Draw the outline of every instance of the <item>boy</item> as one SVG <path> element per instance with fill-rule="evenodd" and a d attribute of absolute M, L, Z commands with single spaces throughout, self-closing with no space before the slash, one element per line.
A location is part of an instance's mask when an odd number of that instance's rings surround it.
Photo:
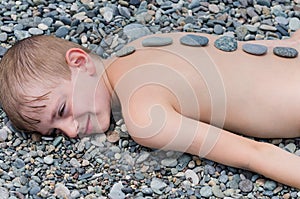
<path fill-rule="evenodd" d="M 243 52 L 241 41 L 234 52 L 224 52 L 214 46 L 216 37 L 205 35 L 209 40 L 208 46 L 194 47 L 181 44 L 180 39 L 187 33 L 174 33 L 157 36 L 172 39 L 172 44 L 156 47 L 142 47 L 143 37 L 129 44 L 136 49 L 132 54 L 103 60 L 81 47 L 67 41 L 47 36 L 39 36 L 26 39 L 13 46 L 1 60 L 0 99 L 4 109 L 15 126 L 20 129 L 39 132 L 45 135 L 60 131 L 71 137 L 103 132 L 109 128 L 111 112 L 121 108 L 128 131 L 133 139 L 138 143 L 145 146 L 169 150 L 177 150 L 200 156 L 223 164 L 254 171 L 282 183 L 295 187 L 300 188 L 300 158 L 268 143 L 262 143 L 240 136 L 229 131 L 248 136 L 267 138 L 287 138 L 298 137 L 300 133 L 300 93 L 296 91 L 300 86 L 300 75 L 299 58 L 283 58 L 272 54 L 272 48 L 279 46 L 291 47 L 300 51 L 299 31 L 291 39 L 279 41 L 257 41 L 249 42 L 265 45 L 269 50 L 264 56 L 256 56 Z"/>

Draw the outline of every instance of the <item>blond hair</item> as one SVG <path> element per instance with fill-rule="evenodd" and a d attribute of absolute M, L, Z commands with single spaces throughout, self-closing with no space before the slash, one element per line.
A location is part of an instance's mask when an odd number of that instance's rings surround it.
<path fill-rule="evenodd" d="M 25 89 L 33 83 L 43 86 L 58 85 L 60 78 L 70 80 L 71 76 L 71 72 L 66 62 L 65 56 L 67 51 L 72 48 L 80 48 L 90 54 L 89 50 L 77 44 L 52 36 L 35 36 L 27 38 L 18 42 L 6 52 L 0 62 L 0 102 L 4 110 L 15 127 L 20 130 L 29 131 L 36 131 L 36 125 L 40 123 L 40 119 L 31 117 L 25 114 L 29 112 L 38 113 L 46 107 L 46 105 L 38 106 L 32 106 L 31 102 L 47 100 L 48 96 L 51 91 L 41 96 L 31 96 L 26 94 Z"/>

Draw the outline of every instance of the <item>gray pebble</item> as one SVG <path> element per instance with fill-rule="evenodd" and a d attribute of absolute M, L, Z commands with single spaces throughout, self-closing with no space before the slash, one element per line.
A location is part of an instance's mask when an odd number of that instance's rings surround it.
<path fill-rule="evenodd" d="M 41 188 L 38 186 L 33 186 L 30 190 L 30 192 L 29 190 L 30 195 L 36 195 L 40 192 Z"/>
<path fill-rule="evenodd" d="M 294 58 L 298 56 L 298 51 L 296 49 L 288 47 L 276 47 L 273 49 L 273 53 L 278 56 L 288 58 Z"/>
<path fill-rule="evenodd" d="M 215 34 L 220 35 L 224 32 L 223 26 L 219 25 L 221 24 L 217 24 L 214 26 L 214 30 L 213 30 Z"/>
<path fill-rule="evenodd" d="M 73 190 L 70 195 L 70 197 L 73 199 L 81 197 L 80 196 L 80 192 L 77 190 Z"/>
<path fill-rule="evenodd" d="M 142 153 L 138 158 L 137 157 L 136 164 L 140 164 L 147 160 L 150 155 L 150 153 L 146 152 Z"/>
<path fill-rule="evenodd" d="M 281 16 L 277 16 L 276 18 L 275 16 L 275 21 L 280 24 L 285 25 L 287 25 L 289 22 L 290 21 L 286 18 Z"/>
<path fill-rule="evenodd" d="M 212 188 L 209 186 L 204 186 L 200 189 L 200 193 L 202 197 L 208 198 L 212 196 Z"/>
<path fill-rule="evenodd" d="M 52 156 L 51 155 L 47 155 L 49 156 L 44 157 L 44 162 L 49 165 L 53 164 L 54 161 Z"/>
<path fill-rule="evenodd" d="M 218 49 L 223 51 L 230 52 L 235 51 L 237 48 L 237 42 L 234 38 L 227 36 L 221 36 L 221 37 L 217 39 L 214 43 L 214 46 Z"/>
<path fill-rule="evenodd" d="M 257 55 L 265 55 L 263 54 L 267 53 L 268 48 L 266 46 L 258 44 L 254 44 L 246 43 L 248 44 L 243 44 L 242 48 L 243 50 L 244 51 L 250 54 Z"/>
<path fill-rule="evenodd" d="M 28 31 L 20 30 L 15 30 L 14 33 L 15 37 L 16 35 L 17 40 L 22 40 L 26 38 L 30 37 L 30 33 L 29 35 Z"/>
<path fill-rule="evenodd" d="M 173 39 L 169 37 L 151 37 L 147 38 L 142 41 L 142 45 L 145 47 L 156 47 L 170 45 L 173 43 Z"/>
<path fill-rule="evenodd" d="M 298 18 L 294 17 L 292 18 L 290 18 L 289 23 L 289 25 L 290 29 L 294 31 L 299 29 L 300 27 L 300 20 Z"/>
<path fill-rule="evenodd" d="M 243 192 L 247 193 L 252 191 L 253 187 L 253 184 L 251 180 L 247 179 L 244 179 L 240 181 L 239 184 L 239 189 Z"/>
<path fill-rule="evenodd" d="M 270 7 L 271 4 L 270 0 L 257 0 L 257 4 L 264 6 Z"/>
<path fill-rule="evenodd" d="M 31 28 L 27 31 L 32 35 L 42 35 L 44 33 L 43 30 L 42 30 L 38 28 Z"/>
<path fill-rule="evenodd" d="M 134 51 L 135 53 L 135 47 L 131 46 L 128 46 L 124 47 L 118 51 L 116 52 L 116 56 L 118 57 L 122 57 L 132 54 Z"/>
<path fill-rule="evenodd" d="M 56 30 L 55 35 L 57 37 L 62 38 L 66 36 L 69 32 L 69 28 L 65 26 L 61 26 Z"/>
<path fill-rule="evenodd" d="M 6 130 L 2 128 L 1 130 L 0 128 L 0 142 L 6 141 L 8 137 L 8 134 Z"/>
<path fill-rule="evenodd" d="M 267 180 L 264 185 L 264 189 L 267 190 L 272 191 L 277 187 L 277 183 L 271 180 Z"/>
<path fill-rule="evenodd" d="M 1 33 L 0 34 L 0 41 L 4 42 L 5 41 L 6 41 L 8 37 L 7 33 L 3 32 Z"/>
<path fill-rule="evenodd" d="M 147 187 L 146 187 L 141 190 L 144 195 L 147 196 L 152 196 L 153 194 L 153 190 L 151 188 Z"/>
<path fill-rule="evenodd" d="M 14 161 L 14 164 L 13 165 L 18 169 L 20 169 L 24 167 L 25 165 L 24 161 L 22 159 L 18 158 Z"/>
<path fill-rule="evenodd" d="M 167 188 L 167 184 L 165 183 L 161 180 L 157 178 L 153 178 L 150 184 L 151 188 L 155 193 L 160 194 L 161 194 L 161 190 L 163 190 L 166 186 Z"/>
<path fill-rule="evenodd" d="M 167 159 L 163 159 L 161 162 L 161 164 L 167 167 L 176 167 L 177 163 L 177 160 L 173 158 L 165 158 Z"/>
<path fill-rule="evenodd" d="M 187 34 L 189 35 L 186 35 L 180 38 L 180 40 L 181 44 L 185 45 L 198 47 L 205 46 L 208 44 L 209 40 L 207 37 L 201 36 L 191 34 Z"/>
<path fill-rule="evenodd" d="M 122 192 L 122 188 L 124 188 L 121 182 L 117 182 L 119 183 L 115 183 L 111 189 L 109 194 L 108 196 L 113 199 L 123 199 L 125 198 L 125 194 Z"/>
<path fill-rule="evenodd" d="M 0 187 L 0 194 L 1 198 L 5 199 L 9 198 L 9 194 L 8 190 L 4 187 Z"/>
<path fill-rule="evenodd" d="M 213 185 L 215 186 L 212 186 L 212 191 L 213 195 L 219 198 L 224 198 L 224 194 L 220 188 L 221 187 L 217 185 Z"/>
<path fill-rule="evenodd" d="M 70 196 L 70 192 L 68 188 L 63 184 L 61 183 L 57 183 L 59 184 L 56 184 L 54 192 L 56 196 L 56 197 L 63 198 L 69 198 Z"/>
<path fill-rule="evenodd" d="M 58 136 L 54 139 L 53 143 L 52 143 L 54 147 L 56 147 L 62 142 L 63 138 L 63 136 Z"/>
<path fill-rule="evenodd" d="M 0 46 L 0 56 L 3 56 L 7 51 L 8 50 L 4 47 Z"/>
<path fill-rule="evenodd" d="M 236 28 L 235 32 L 237 36 L 237 39 L 240 40 L 244 40 L 246 35 L 248 34 L 248 28 L 245 26 L 240 26 Z"/>
<path fill-rule="evenodd" d="M 146 27 L 140 24 L 129 24 L 125 26 L 123 30 L 125 35 L 129 38 L 130 41 L 137 39 L 143 36 L 145 36 L 151 34 L 150 30 Z"/>
<path fill-rule="evenodd" d="M 293 153 L 294 153 L 297 147 L 296 146 L 294 143 L 289 143 L 289 144 L 285 146 L 285 149 L 290 152 Z"/>

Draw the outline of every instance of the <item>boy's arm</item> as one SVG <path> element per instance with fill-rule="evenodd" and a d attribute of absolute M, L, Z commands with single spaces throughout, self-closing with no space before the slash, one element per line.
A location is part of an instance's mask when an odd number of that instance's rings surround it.
<path fill-rule="evenodd" d="M 300 158 L 271 144 L 259 142 L 231 133 L 208 124 L 185 117 L 175 111 L 172 107 L 160 106 L 157 111 L 153 110 L 149 113 L 145 114 L 139 113 L 130 116 L 134 125 L 129 125 L 128 129 L 134 140 L 141 144 L 149 147 L 170 150 L 174 150 L 191 153 L 226 165 L 249 170 L 259 173 L 269 178 L 290 186 L 300 188 Z"/>

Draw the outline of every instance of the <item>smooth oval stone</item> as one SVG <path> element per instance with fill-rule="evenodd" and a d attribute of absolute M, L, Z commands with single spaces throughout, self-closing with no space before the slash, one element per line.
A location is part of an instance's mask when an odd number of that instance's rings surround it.
<path fill-rule="evenodd" d="M 208 38 L 204 36 L 200 36 L 191 34 L 187 34 L 189 35 L 186 35 L 180 38 L 180 40 L 181 44 L 191 46 L 198 47 L 202 46 L 206 46 L 208 44 L 209 40 Z"/>
<path fill-rule="evenodd" d="M 273 53 L 278 56 L 286 58 L 293 58 L 297 57 L 298 53 L 299 52 L 295 49 L 290 47 L 276 47 L 273 49 Z"/>
<path fill-rule="evenodd" d="M 116 56 L 118 57 L 122 57 L 132 54 L 134 51 L 135 53 L 135 47 L 131 46 L 127 46 L 123 48 L 116 52 Z"/>
<path fill-rule="evenodd" d="M 268 48 L 266 46 L 258 44 L 244 44 L 242 47 L 243 51 L 244 51 L 250 54 L 255 55 L 263 55 L 267 52 Z"/>
<path fill-rule="evenodd" d="M 151 38 L 147 38 L 142 41 L 142 45 L 145 47 L 156 47 L 170 45 L 173 43 L 173 39 L 169 37 L 149 37 Z"/>
<path fill-rule="evenodd" d="M 221 36 L 221 37 L 216 40 L 215 39 L 214 46 L 218 49 L 223 51 L 230 52 L 235 51 L 237 48 L 237 42 L 234 38 L 227 36 Z"/>

